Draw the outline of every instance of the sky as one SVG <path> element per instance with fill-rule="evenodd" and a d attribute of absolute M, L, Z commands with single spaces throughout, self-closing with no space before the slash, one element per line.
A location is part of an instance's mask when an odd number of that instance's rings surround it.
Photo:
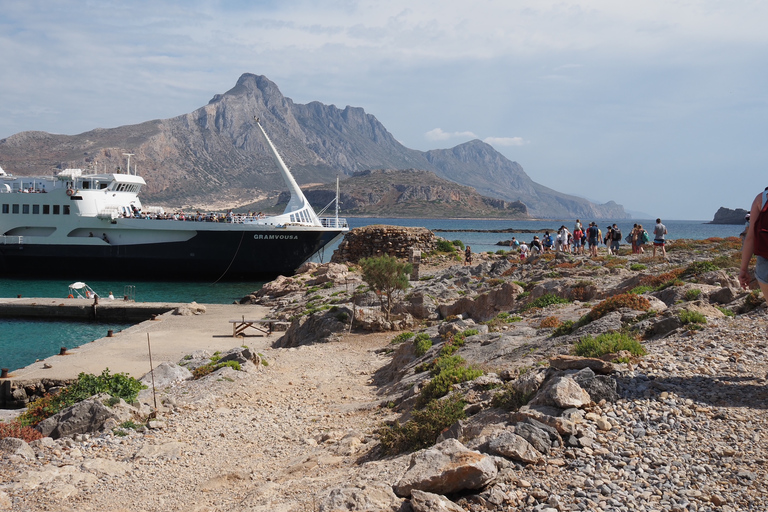
<path fill-rule="evenodd" d="M 177 0 L 4 0 L 0 18 L 0 139 L 25 130 L 70 134 L 173 117 L 190 112 L 233 87 L 241 73 L 264 75 L 297 104 L 317 101 L 343 108 L 349 104 L 373 115 L 406 147 L 421 150 L 449 148 L 476 138 L 485 141 L 511 160 L 518 162 L 535 182 L 601 203 L 611 200 L 654 218 L 711 220 L 719 206 L 749 209 L 752 199 L 768 184 L 766 139 L 768 121 L 768 2 L 753 0 L 473 0 L 310 1 L 306 0 Z"/>

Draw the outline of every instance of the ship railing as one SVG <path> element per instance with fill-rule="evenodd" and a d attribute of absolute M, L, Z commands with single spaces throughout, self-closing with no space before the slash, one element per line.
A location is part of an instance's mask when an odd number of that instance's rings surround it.
<path fill-rule="evenodd" d="M 4 235 L 0 237 L 0 242 L 4 245 L 21 245 L 23 242 L 23 236 L 10 236 Z"/>
<path fill-rule="evenodd" d="M 319 219 L 323 227 L 328 228 L 339 229 L 348 228 L 349 226 L 345 218 L 327 217 L 321 217 Z"/>

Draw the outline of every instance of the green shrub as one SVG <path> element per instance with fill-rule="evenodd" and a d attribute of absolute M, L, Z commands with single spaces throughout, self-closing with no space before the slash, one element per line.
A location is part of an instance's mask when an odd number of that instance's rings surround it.
<path fill-rule="evenodd" d="M 493 407 L 499 408 L 511 411 L 516 411 L 529 402 L 533 396 L 534 392 L 524 393 L 518 390 L 512 384 L 506 384 L 503 391 L 500 392 L 493 396 L 491 403 Z"/>
<path fill-rule="evenodd" d="M 436 250 L 439 252 L 451 253 L 456 252 L 456 246 L 451 242 L 447 240 L 439 239 L 436 244 Z"/>
<path fill-rule="evenodd" d="M 583 336 L 574 347 L 573 352 L 577 356 L 598 358 L 607 354 L 611 354 L 621 351 L 627 351 L 636 356 L 646 355 L 646 351 L 642 344 L 634 338 L 625 333 L 615 332 L 601 334 L 594 338 L 590 335 Z"/>
<path fill-rule="evenodd" d="M 419 450 L 433 445 L 442 431 L 449 427 L 458 421 L 466 417 L 464 410 L 465 402 L 455 395 L 444 400 L 436 400 L 431 402 L 422 410 L 413 410 L 412 419 L 402 425 L 396 423 L 391 426 L 382 427 L 377 431 L 382 451 L 387 455 L 392 455 Z"/>
<path fill-rule="evenodd" d="M 390 343 L 394 345 L 395 344 L 400 344 L 405 342 L 416 336 L 415 333 L 409 331 L 405 331 L 397 335 L 392 339 Z"/>
<path fill-rule="evenodd" d="M 420 333 L 414 338 L 413 342 L 414 350 L 417 356 L 422 357 L 432 346 L 432 341 L 427 333 Z"/>
<path fill-rule="evenodd" d="M 560 325 L 555 328 L 551 335 L 552 337 L 556 337 L 571 334 L 575 329 L 575 323 L 571 320 L 565 320 Z"/>
<path fill-rule="evenodd" d="M 457 247 L 462 250 L 466 249 L 464 243 L 460 240 L 457 239 L 452 241 L 453 246 Z"/>
<path fill-rule="evenodd" d="M 692 324 L 706 324 L 707 322 L 706 317 L 702 314 L 698 312 L 682 309 L 684 310 L 679 311 L 678 316 L 680 320 L 683 325 Z"/>
<path fill-rule="evenodd" d="M 522 321 L 522 317 L 518 316 L 514 316 L 507 312 L 500 312 L 496 317 L 496 319 L 498 319 L 504 322 L 508 323 L 512 323 Z"/>
<path fill-rule="evenodd" d="M 719 269 L 717 265 L 709 261 L 698 261 L 692 263 L 688 265 L 683 273 L 683 277 L 689 277 L 698 275 L 702 274 Z"/>
<path fill-rule="evenodd" d="M 445 365 L 422 389 L 416 403 L 416 407 L 423 407 L 432 400 L 442 397 L 449 393 L 453 385 L 459 383 L 473 380 L 482 375 L 482 371 L 471 367 L 463 366 L 466 362 L 459 356 L 447 356 L 436 361 L 435 366 Z M 450 359 L 450 361 L 440 362 L 445 359 Z M 431 373 L 435 374 L 434 367 Z"/>
<path fill-rule="evenodd" d="M 647 292 L 655 291 L 654 290 L 654 288 L 650 286 L 645 286 L 641 285 L 636 287 L 629 291 L 630 294 L 641 295 Z"/>
<path fill-rule="evenodd" d="M 536 299 L 525 305 L 522 309 L 523 311 L 535 308 L 544 308 L 556 304 L 565 304 L 570 302 L 570 300 L 559 296 L 554 294 L 548 293 Z M 523 294 L 521 294 L 517 297 L 519 297 Z"/>
<path fill-rule="evenodd" d="M 47 395 L 29 404 L 26 412 L 17 417 L 17 422 L 24 426 L 32 426 L 70 406 L 97 394 L 104 393 L 130 403 L 135 401 L 140 391 L 145 388 L 138 380 L 124 373 L 111 375 L 107 367 L 98 377 L 92 374 L 80 373 L 76 381 L 56 395 Z"/>
<path fill-rule="evenodd" d="M 700 289 L 694 288 L 693 288 L 686 291 L 684 298 L 687 301 L 693 301 L 698 299 L 702 293 Z"/>
<path fill-rule="evenodd" d="M 639 263 L 634 263 L 629 266 L 630 270 L 635 271 L 639 271 L 647 269 L 647 266 L 643 264 Z"/>
<path fill-rule="evenodd" d="M 727 317 L 734 317 L 735 315 L 735 313 L 731 310 L 724 307 L 718 306 L 716 306 L 718 310 L 719 310 Z"/>
<path fill-rule="evenodd" d="M 194 369 L 192 373 L 193 379 L 197 380 L 218 370 L 225 367 L 229 367 L 237 371 L 242 370 L 239 362 L 232 360 L 224 362 L 218 362 L 218 359 L 214 361 L 212 357 L 212 361 L 206 364 Z"/>

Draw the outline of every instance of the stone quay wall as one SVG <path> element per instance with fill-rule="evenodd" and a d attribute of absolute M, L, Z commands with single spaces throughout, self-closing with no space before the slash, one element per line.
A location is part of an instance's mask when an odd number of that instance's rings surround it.
<path fill-rule="evenodd" d="M 338 263 L 356 263 L 362 258 L 380 256 L 385 254 L 410 261 L 412 250 L 427 252 L 435 250 L 438 238 L 430 229 L 419 227 L 406 227 L 383 225 L 372 225 L 350 230 L 332 256 L 331 262 Z"/>

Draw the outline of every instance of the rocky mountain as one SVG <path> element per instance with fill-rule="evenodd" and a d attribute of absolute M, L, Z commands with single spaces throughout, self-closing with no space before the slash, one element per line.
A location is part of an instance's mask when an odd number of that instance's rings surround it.
<path fill-rule="evenodd" d="M 343 109 L 317 102 L 297 104 L 283 95 L 275 84 L 263 76 L 243 74 L 231 90 L 213 97 L 208 104 L 190 113 L 172 118 L 109 129 L 97 129 L 73 136 L 24 131 L 0 141 L 0 161 L 7 171 L 20 175 L 43 174 L 69 167 L 112 171 L 125 165 L 125 153 L 133 153 L 132 162 L 147 182 L 143 195 L 145 200 L 170 206 L 250 203 L 255 198 L 276 197 L 283 188 L 282 179 L 254 122 L 254 116 L 259 117 L 300 184 L 330 183 L 339 175 L 343 178 L 372 169 L 415 169 L 432 172 L 439 177 L 477 189 L 479 193 L 510 203 L 521 201 L 534 217 L 628 218 L 622 207 L 612 202 L 600 205 L 550 189 L 534 182 L 518 164 L 509 160 L 485 143 L 475 140 L 450 149 L 424 152 L 409 149 L 398 142 L 375 117 L 358 108 L 348 106 Z"/>

